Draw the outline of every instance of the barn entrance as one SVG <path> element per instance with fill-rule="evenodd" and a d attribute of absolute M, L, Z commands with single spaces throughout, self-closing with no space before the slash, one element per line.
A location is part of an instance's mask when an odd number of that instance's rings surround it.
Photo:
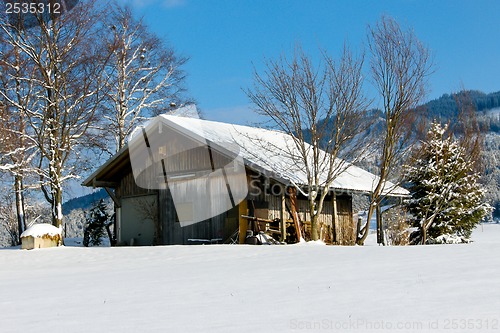
<path fill-rule="evenodd" d="M 336 196 L 337 214 L 335 220 L 333 234 L 333 240 L 334 244 L 341 245 L 355 245 L 356 239 L 356 225 L 353 220 L 352 209 L 352 196 Z"/>
<path fill-rule="evenodd" d="M 158 215 L 158 200 L 157 195 L 143 195 L 141 196 L 128 197 L 122 198 L 121 227 L 121 239 L 128 245 L 150 246 L 155 244 L 155 230 L 159 222 Z"/>

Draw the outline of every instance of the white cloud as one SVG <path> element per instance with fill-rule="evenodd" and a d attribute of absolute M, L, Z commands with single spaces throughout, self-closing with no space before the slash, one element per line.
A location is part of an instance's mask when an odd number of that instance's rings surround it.
<path fill-rule="evenodd" d="M 138 7 L 143 7 L 148 6 L 154 3 L 156 1 L 154 0 L 133 0 L 132 3 L 133 6 Z"/>
<path fill-rule="evenodd" d="M 161 6 L 161 7 L 169 9 L 170 8 L 180 7 L 186 5 L 188 1 L 184 0 L 132 0 L 132 4 L 137 7 Z"/>
<path fill-rule="evenodd" d="M 186 5 L 187 1 L 185 0 L 163 0 L 162 2 L 162 6 L 166 8 L 170 8 L 179 7 Z"/>

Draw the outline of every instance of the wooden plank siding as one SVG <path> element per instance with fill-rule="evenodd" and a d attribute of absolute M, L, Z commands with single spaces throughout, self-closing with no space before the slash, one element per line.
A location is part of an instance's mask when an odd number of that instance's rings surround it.
<path fill-rule="evenodd" d="M 332 244 L 339 245 L 354 245 L 356 240 L 356 224 L 353 218 L 352 207 L 352 197 L 347 195 L 336 196 L 337 210 L 337 217 L 333 220 L 334 212 L 334 205 L 332 199 L 327 198 L 324 202 L 323 209 L 318 219 L 320 225 L 324 224 L 331 235 L 329 238 Z M 269 196 L 269 202 L 268 219 L 280 218 L 282 205 L 280 196 Z M 298 201 L 298 213 L 301 221 L 309 224 L 311 219 L 308 201 L 302 199 Z M 285 219 L 290 221 L 289 213 L 285 210 Z M 286 204 L 289 204 L 289 200 L 286 198 Z"/>
<path fill-rule="evenodd" d="M 115 194 L 117 198 L 121 198 L 126 197 L 142 195 L 149 195 L 159 192 L 154 189 L 146 189 L 138 186 L 134 178 L 131 167 L 126 171 L 120 180 L 119 185 L 115 190 Z"/>
<path fill-rule="evenodd" d="M 334 223 L 333 236 L 332 243 L 338 245 L 355 245 L 356 239 L 356 224 L 353 218 L 352 207 L 352 196 L 342 195 L 344 196 L 337 196 L 336 200 L 337 204 L 337 218 Z"/>
<path fill-rule="evenodd" d="M 282 201 L 281 196 L 269 196 L 269 204 L 268 219 L 282 218 L 281 217 Z M 333 209 L 333 205 L 331 201 L 325 200 L 322 211 L 318 219 L 319 223 L 324 223 L 331 226 L 332 225 Z M 310 221 L 309 204 L 307 200 L 298 200 L 298 209 L 299 217 L 301 221 Z M 291 218 L 285 208 L 285 218 L 287 219 Z M 288 199 L 286 199 L 286 204 L 290 205 L 289 204 Z"/>

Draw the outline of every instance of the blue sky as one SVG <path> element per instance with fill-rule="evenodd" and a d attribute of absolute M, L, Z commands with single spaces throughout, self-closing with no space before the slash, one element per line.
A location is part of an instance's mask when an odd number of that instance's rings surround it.
<path fill-rule="evenodd" d="M 367 24 L 374 24 L 384 14 L 395 17 L 402 26 L 413 28 L 420 40 L 429 47 L 434 56 L 435 72 L 430 79 L 428 100 L 464 88 L 491 92 L 500 90 L 500 1 L 490 0 L 461 1 L 395 0 L 391 1 L 377 0 L 370 1 L 270 0 L 265 1 L 257 0 L 129 0 L 138 16 L 143 16 L 144 22 L 169 45 L 175 48 L 179 54 L 191 57 L 185 68 L 188 75 L 187 84 L 191 96 L 196 99 L 205 118 L 215 120 L 246 124 L 254 118 L 248 98 L 242 89 L 251 87 L 253 69 L 262 70 L 265 59 L 273 59 L 282 54 L 289 54 L 296 44 L 300 43 L 305 51 L 314 56 L 320 47 L 335 55 L 339 54 L 345 39 L 355 50 L 361 50 L 366 44 Z"/>

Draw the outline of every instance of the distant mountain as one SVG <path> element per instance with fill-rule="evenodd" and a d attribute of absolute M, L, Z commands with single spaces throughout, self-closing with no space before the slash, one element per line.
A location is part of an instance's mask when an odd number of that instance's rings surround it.
<path fill-rule="evenodd" d="M 69 214 L 71 210 L 78 209 L 87 210 L 92 207 L 94 203 L 98 202 L 101 199 L 105 199 L 109 197 L 104 189 L 99 190 L 94 192 L 87 195 L 82 196 L 71 199 L 63 203 L 62 207 L 63 211 L 63 215 Z"/>
<path fill-rule="evenodd" d="M 500 92 L 496 92 L 487 94 L 479 91 L 469 90 L 451 94 L 445 94 L 434 100 L 432 100 L 417 108 L 417 110 L 423 117 L 427 118 L 428 122 L 436 119 L 442 123 L 449 123 L 453 124 L 459 117 L 460 111 L 458 105 L 461 101 L 470 101 L 473 107 L 476 111 L 476 115 L 479 127 L 486 133 L 491 132 L 500 133 Z M 459 135 L 461 133 L 455 133 Z"/>
<path fill-rule="evenodd" d="M 419 107 L 419 112 L 430 121 L 436 119 L 443 123 L 449 123 L 453 124 L 459 117 L 459 109 L 457 101 L 470 101 L 475 108 L 478 123 L 485 136 L 484 157 L 485 171 L 482 177 L 482 182 L 487 191 L 486 194 L 487 199 L 495 209 L 493 216 L 498 219 L 500 216 L 500 92 L 486 93 L 474 90 L 469 90 L 451 94 L 446 94 Z"/>
<path fill-rule="evenodd" d="M 71 199 L 63 204 L 64 228 L 65 237 L 76 238 L 83 238 L 83 230 L 88 212 L 102 199 L 104 200 L 111 216 L 113 208 L 112 201 L 104 189 L 102 189 L 80 197 Z"/>
<path fill-rule="evenodd" d="M 434 120 L 437 120 L 444 124 L 449 123 L 453 125 L 458 120 L 460 111 L 457 103 L 465 101 L 470 101 L 476 111 L 477 121 L 485 136 L 484 154 L 485 170 L 481 180 L 487 190 L 486 196 L 491 205 L 496 208 L 493 214 L 495 218 L 500 219 L 500 92 L 496 92 L 487 94 L 476 90 L 470 90 L 452 94 L 445 94 L 420 106 L 415 110 L 419 115 L 419 117 L 423 117 L 424 123 L 429 123 Z M 379 110 L 372 110 L 368 113 L 372 120 L 372 124 L 368 130 L 359 134 L 359 139 L 364 140 L 370 137 L 378 137 L 383 134 L 384 124 L 385 120 L 383 112 Z M 370 154 L 356 164 L 369 171 L 377 173 L 377 166 L 378 162 L 376 156 Z M 418 133 L 416 124 L 415 126 L 415 135 L 419 138 L 422 134 Z M 456 136 L 461 133 L 455 132 Z M 457 130 L 453 126 L 450 128 Z"/>
<path fill-rule="evenodd" d="M 430 101 L 420 107 L 427 111 L 427 115 L 431 118 L 442 120 L 453 120 L 457 118 L 459 113 L 459 109 L 456 101 L 470 100 L 474 106 L 479 115 L 486 115 L 489 110 L 500 108 L 500 92 L 496 92 L 487 94 L 480 91 L 470 90 L 449 94 L 445 94 L 438 98 Z"/>

